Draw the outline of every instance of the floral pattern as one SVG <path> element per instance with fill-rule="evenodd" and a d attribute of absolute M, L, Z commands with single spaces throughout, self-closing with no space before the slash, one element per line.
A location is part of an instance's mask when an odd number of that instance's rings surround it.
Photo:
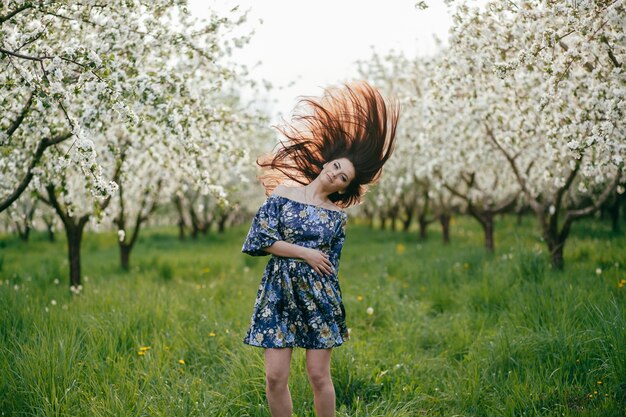
<path fill-rule="evenodd" d="M 342 345 L 348 338 L 344 308 L 337 274 L 340 256 L 345 237 L 346 213 L 296 201 L 283 196 L 271 195 L 259 209 L 255 216 L 241 251 L 254 256 L 269 255 L 263 249 L 280 240 L 310 248 L 315 248 L 328 253 L 335 272 L 330 276 L 321 276 L 302 259 L 272 256 L 267 265 L 258 291 L 250 326 L 243 343 L 255 346 L 269 348 L 299 347 L 309 349 L 325 349 Z"/>

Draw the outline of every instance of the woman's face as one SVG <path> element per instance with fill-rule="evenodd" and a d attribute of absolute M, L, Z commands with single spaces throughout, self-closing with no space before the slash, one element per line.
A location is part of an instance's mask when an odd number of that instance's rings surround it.
<path fill-rule="evenodd" d="M 346 158 L 340 158 L 327 162 L 324 166 L 319 176 L 321 180 L 326 186 L 330 193 L 337 192 L 343 192 L 355 177 L 355 170 L 354 166 L 350 160 Z"/>

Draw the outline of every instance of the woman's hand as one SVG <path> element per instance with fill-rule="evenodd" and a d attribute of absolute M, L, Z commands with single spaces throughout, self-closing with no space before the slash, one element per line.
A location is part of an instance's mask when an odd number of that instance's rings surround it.
<path fill-rule="evenodd" d="M 318 250 L 309 248 L 304 248 L 302 257 L 318 274 L 322 276 L 327 275 L 332 275 L 334 272 L 334 268 L 331 262 L 330 262 L 328 254 Z"/>

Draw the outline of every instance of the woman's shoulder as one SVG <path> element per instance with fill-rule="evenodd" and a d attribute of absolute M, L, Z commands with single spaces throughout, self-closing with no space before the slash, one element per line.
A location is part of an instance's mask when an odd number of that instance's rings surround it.
<path fill-rule="evenodd" d="M 282 197 L 291 198 L 294 196 L 294 187 L 289 187 L 282 184 L 280 184 L 275 188 L 271 194 L 271 196 L 278 196 Z"/>
<path fill-rule="evenodd" d="M 288 186 L 281 184 L 276 187 L 270 195 L 269 197 L 281 198 L 297 202 L 302 204 L 313 205 L 305 202 L 304 186 Z M 327 205 L 321 206 L 316 206 L 318 207 L 333 211 L 336 211 L 346 215 L 342 208 L 338 206 L 333 203 L 328 203 Z"/>

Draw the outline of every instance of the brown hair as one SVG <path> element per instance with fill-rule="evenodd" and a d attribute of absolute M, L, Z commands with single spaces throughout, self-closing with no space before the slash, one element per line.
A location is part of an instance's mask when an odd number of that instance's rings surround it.
<path fill-rule="evenodd" d="M 399 116 L 399 107 L 395 103 L 389 108 L 378 91 L 364 81 L 346 84 L 341 88 L 328 88 L 320 98 L 302 98 L 294 112 L 291 123 L 276 127 L 288 140 L 279 144 L 279 149 L 273 154 L 258 158 L 257 163 L 263 170 L 259 177 L 268 195 L 279 184 L 288 179 L 304 185 L 308 184 L 318 176 L 326 162 L 341 158 L 348 158 L 355 167 L 355 176 L 343 194 L 335 193 L 329 195 L 329 199 L 341 207 L 347 207 L 360 202 L 368 184 L 375 182 L 379 178 L 384 164 L 392 154 L 394 147 L 396 127 Z"/>

